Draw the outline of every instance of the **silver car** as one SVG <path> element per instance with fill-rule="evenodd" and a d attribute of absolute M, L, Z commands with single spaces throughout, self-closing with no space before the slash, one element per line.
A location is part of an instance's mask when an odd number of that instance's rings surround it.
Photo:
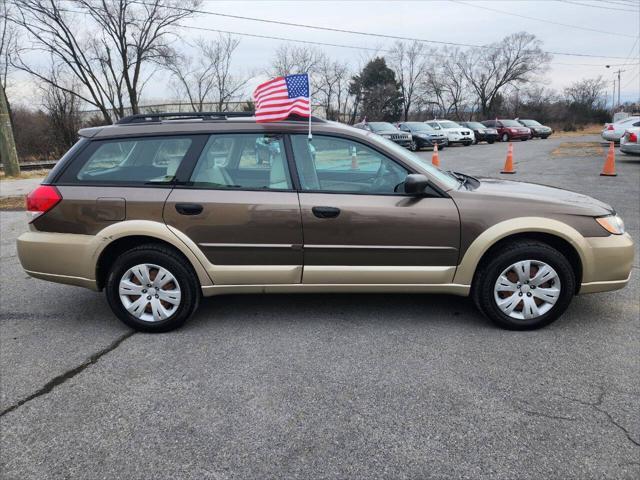
<path fill-rule="evenodd" d="M 640 155 L 640 127 L 631 127 L 625 131 L 624 135 L 620 138 L 620 151 L 627 154 Z"/>
<path fill-rule="evenodd" d="M 632 127 L 640 127 L 640 116 L 631 116 L 613 123 L 606 123 L 601 135 L 603 139 L 609 142 L 619 142 L 621 138 L 624 134 L 626 130 Z"/>

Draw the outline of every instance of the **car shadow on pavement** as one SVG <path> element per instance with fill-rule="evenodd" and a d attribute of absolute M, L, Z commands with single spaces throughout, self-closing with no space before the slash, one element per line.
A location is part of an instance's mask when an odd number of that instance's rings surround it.
<path fill-rule="evenodd" d="M 477 311 L 470 299 L 451 295 L 382 294 L 248 294 L 246 295 L 224 295 L 202 299 L 199 309 L 194 316 L 183 328 L 199 328 L 208 322 L 225 321 L 290 321 L 312 323 L 338 322 L 364 324 L 378 324 L 384 322 L 419 323 L 428 323 L 441 326 L 451 324 L 492 328 L 492 324 Z"/>

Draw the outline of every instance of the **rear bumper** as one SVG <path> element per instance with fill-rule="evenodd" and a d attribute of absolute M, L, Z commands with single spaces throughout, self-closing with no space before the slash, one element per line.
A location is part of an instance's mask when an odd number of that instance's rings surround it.
<path fill-rule="evenodd" d="M 628 153 L 633 154 L 640 155 L 640 144 L 636 143 L 625 143 L 621 142 L 620 147 L 620 151 L 624 153 Z"/>
<path fill-rule="evenodd" d="M 20 262 L 26 273 L 33 277 L 54 282 L 80 286 L 94 290 L 98 290 L 95 274 L 95 248 L 91 245 L 95 237 L 91 235 L 70 234 L 29 231 L 21 235 L 17 240 L 17 251 Z"/>
<path fill-rule="evenodd" d="M 621 235 L 611 235 L 607 237 L 591 237 L 585 238 L 589 248 L 585 251 L 585 262 L 582 282 L 579 293 L 583 294 L 609 291 L 623 288 L 628 283 L 634 259 L 634 243 L 629 233 Z"/>

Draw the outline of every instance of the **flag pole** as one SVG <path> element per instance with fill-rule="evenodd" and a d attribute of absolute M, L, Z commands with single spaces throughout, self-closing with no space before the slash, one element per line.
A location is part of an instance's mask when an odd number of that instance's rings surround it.
<path fill-rule="evenodd" d="M 312 122 L 312 107 L 311 86 L 311 80 L 309 74 L 307 74 L 308 83 L 309 91 L 309 110 L 308 131 L 308 140 L 311 141 L 312 139 L 312 134 L 311 130 Z"/>

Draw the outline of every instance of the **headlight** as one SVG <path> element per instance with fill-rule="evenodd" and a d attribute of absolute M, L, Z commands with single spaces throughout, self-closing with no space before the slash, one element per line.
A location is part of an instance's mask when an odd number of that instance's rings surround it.
<path fill-rule="evenodd" d="M 608 232 L 612 234 L 619 235 L 623 234 L 625 232 L 625 228 L 624 223 L 622 219 L 619 215 L 608 215 L 610 216 L 598 217 L 594 219 Z"/>
<path fill-rule="evenodd" d="M 392 135 L 390 134 L 382 134 L 383 137 L 389 139 L 393 138 L 392 137 Z"/>

